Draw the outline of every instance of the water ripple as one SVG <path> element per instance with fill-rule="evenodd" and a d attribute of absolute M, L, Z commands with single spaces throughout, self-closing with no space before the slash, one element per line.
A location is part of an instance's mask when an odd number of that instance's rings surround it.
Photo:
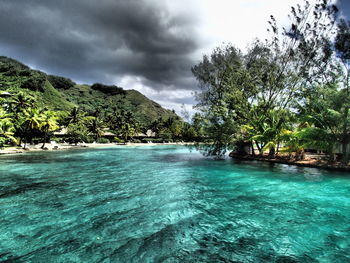
<path fill-rule="evenodd" d="M 103 149 L 37 153 L 0 157 L 0 256 L 0 262 L 245 262 L 350 262 L 350 196 L 349 187 L 350 179 L 342 174 L 314 169 L 229 160 L 217 161 L 204 157 L 192 149 L 174 146 L 147 147 L 124 147 Z"/>

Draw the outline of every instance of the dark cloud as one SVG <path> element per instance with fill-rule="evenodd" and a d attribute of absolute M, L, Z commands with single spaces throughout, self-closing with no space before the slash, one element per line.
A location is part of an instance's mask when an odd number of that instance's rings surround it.
<path fill-rule="evenodd" d="M 177 15 L 169 11 L 162 1 L 142 0 L 105 0 L 101 1 L 89 0 L 1 0 L 0 5 L 0 52 L 4 55 L 11 56 L 51 73 L 70 77 L 78 82 L 98 82 L 111 83 L 118 78 L 126 75 L 139 77 L 143 80 L 144 84 L 156 89 L 167 89 L 175 86 L 184 89 L 192 89 L 194 84 L 190 69 L 192 64 L 191 55 L 198 48 L 196 39 L 195 28 L 196 23 L 193 18 L 182 14 Z"/>

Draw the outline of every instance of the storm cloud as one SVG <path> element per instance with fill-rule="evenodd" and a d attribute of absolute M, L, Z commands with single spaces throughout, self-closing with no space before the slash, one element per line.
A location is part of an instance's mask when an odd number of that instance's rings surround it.
<path fill-rule="evenodd" d="M 193 16 L 171 13 L 163 1 L 129 0 L 109 0 L 99 1 L 91 0 L 59 1 L 37 0 L 1 0 L 0 5 L 0 29 L 1 53 L 20 59 L 24 62 L 49 72 L 69 77 L 77 81 L 86 83 L 101 82 L 118 85 L 118 80 L 127 75 L 137 77 L 144 84 L 157 90 L 169 89 L 175 86 L 184 89 L 193 88 L 193 82 L 190 71 L 192 64 L 191 55 L 198 47 Z"/>
<path fill-rule="evenodd" d="M 127 89 L 134 88 L 168 108 L 173 108 L 179 112 L 182 103 L 186 104 L 189 110 L 195 102 L 192 93 L 198 88 L 189 68 L 199 61 L 203 53 L 207 54 L 212 48 L 225 42 L 231 42 L 243 49 L 254 37 L 264 38 L 268 19 L 271 14 L 286 17 L 291 6 L 303 0 L 242 0 L 238 1 L 224 0 L 110 0 L 0 0 L 0 54 L 14 58 L 37 69 L 53 74 L 68 77 L 78 82 L 91 84 L 97 82 L 117 85 Z M 347 0 L 337 1 L 344 15 L 349 17 L 349 4 Z"/>

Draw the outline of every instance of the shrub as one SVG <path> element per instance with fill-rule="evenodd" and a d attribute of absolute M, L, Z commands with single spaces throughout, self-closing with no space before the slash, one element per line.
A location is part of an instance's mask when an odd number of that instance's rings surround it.
<path fill-rule="evenodd" d="M 101 144 L 110 143 L 110 140 L 106 138 L 98 138 L 97 141 L 97 143 L 103 143 Z"/>
<path fill-rule="evenodd" d="M 106 85 L 98 83 L 96 83 L 91 86 L 91 89 L 96 90 L 97 90 L 106 94 L 113 95 L 121 94 L 125 94 L 126 92 L 123 90 L 124 89 L 113 85 L 111 86 Z"/>
<path fill-rule="evenodd" d="M 83 141 L 86 142 L 88 139 L 89 141 L 88 131 L 86 127 L 86 126 L 81 123 L 70 123 L 68 127 L 66 138 L 69 143 L 73 143 L 76 144 Z"/>
<path fill-rule="evenodd" d="M 34 91 L 44 91 L 44 88 L 45 78 L 41 76 L 37 76 L 39 77 L 31 77 L 28 79 L 23 83 L 22 82 L 21 88 L 26 89 L 28 89 Z"/>
<path fill-rule="evenodd" d="M 51 75 L 50 76 L 49 74 L 48 79 L 53 86 L 54 88 L 59 89 L 68 89 L 77 84 L 70 79 L 62 77 Z"/>
<path fill-rule="evenodd" d="M 121 139 L 117 137 L 114 137 L 113 142 L 118 143 L 124 143 L 124 140 Z"/>

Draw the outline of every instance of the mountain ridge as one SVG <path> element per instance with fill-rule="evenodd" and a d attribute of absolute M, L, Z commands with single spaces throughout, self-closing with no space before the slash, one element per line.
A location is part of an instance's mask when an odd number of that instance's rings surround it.
<path fill-rule="evenodd" d="M 130 111 L 140 123 L 147 125 L 160 118 L 165 119 L 174 117 L 178 118 L 175 112 L 164 108 L 156 102 L 148 98 L 140 92 L 135 90 L 126 90 L 120 87 L 113 85 L 108 85 L 97 83 L 91 85 L 85 84 L 79 84 L 68 78 L 60 76 L 51 75 L 41 71 L 32 69 L 23 63 L 8 57 L 0 56 L 0 91 L 16 92 L 23 91 L 36 97 L 40 106 L 54 110 L 70 111 L 76 106 L 87 113 L 92 113 L 98 110 L 109 112 L 119 110 Z"/>

